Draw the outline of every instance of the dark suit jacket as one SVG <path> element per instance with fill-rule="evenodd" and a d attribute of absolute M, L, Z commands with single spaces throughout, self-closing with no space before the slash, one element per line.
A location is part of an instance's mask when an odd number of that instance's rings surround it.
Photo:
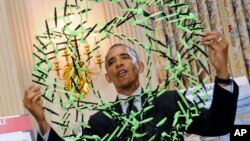
<path fill-rule="evenodd" d="M 140 118 L 143 120 L 152 118 L 150 121 L 140 125 L 136 130 L 136 132 L 141 134 L 146 133 L 141 138 L 133 139 L 135 140 L 149 140 L 151 137 L 155 140 L 171 140 L 176 137 L 177 137 L 183 140 L 183 135 L 185 132 L 205 136 L 215 136 L 224 135 L 228 133 L 230 129 L 234 122 L 236 112 L 238 93 L 238 87 L 236 83 L 234 83 L 234 90 L 233 94 L 215 84 L 213 99 L 210 109 L 200 108 L 199 112 L 199 116 L 195 116 L 195 110 L 189 108 L 183 101 L 179 95 L 176 91 L 168 91 L 160 95 L 144 94 L 142 97 L 142 108 L 144 109 L 152 104 L 154 107 L 145 112 L 141 112 Z M 120 129 L 125 126 L 125 120 L 122 119 L 122 111 L 120 103 L 117 103 L 112 106 L 110 110 L 104 110 L 112 116 L 112 119 L 104 114 L 103 111 L 100 111 L 90 117 L 89 124 L 91 127 L 91 129 L 85 129 L 83 132 L 84 135 L 97 135 L 101 137 L 101 138 L 108 134 L 106 141 L 118 126 Z M 131 137 L 132 133 L 130 124 L 128 124 L 122 133 L 117 137 L 118 132 L 114 133 L 112 140 L 126 140 Z M 62 140 L 56 133 L 52 128 L 49 137 L 49 141 Z M 183 115 L 183 111 L 184 112 L 192 118 L 183 117 L 179 116 L 178 122 L 174 121 L 176 114 Z M 163 118 L 167 118 L 165 123 L 159 126 L 159 123 Z M 191 107 L 196 107 L 192 103 L 188 101 L 188 105 Z M 192 121 L 191 125 L 188 127 L 186 123 Z M 190 109 L 184 111 L 180 107 L 180 103 L 184 109 Z M 38 141 L 42 139 L 38 134 Z M 113 113 L 112 111 L 118 112 L 118 115 Z"/>

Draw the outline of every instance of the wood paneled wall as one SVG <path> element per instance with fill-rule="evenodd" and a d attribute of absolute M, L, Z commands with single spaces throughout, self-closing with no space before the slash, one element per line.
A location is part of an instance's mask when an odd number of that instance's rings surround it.
<path fill-rule="evenodd" d="M 19 75 L 21 70 L 19 69 L 17 64 L 20 63 L 16 61 L 15 51 L 16 52 L 15 48 L 19 47 L 20 49 L 20 46 L 15 46 L 15 44 L 20 42 L 14 42 L 12 34 L 13 30 L 11 26 L 11 24 L 15 24 L 9 21 L 8 17 L 10 14 L 7 5 L 7 1 L 5 0 L 0 0 L 0 34 L 0 87 L 0 116 L 6 116 L 11 115 L 22 114 L 24 113 L 24 109 L 22 105 L 22 94 L 20 79 L 18 78 L 23 78 L 25 77 Z M 16 23 L 16 20 L 11 21 Z"/>

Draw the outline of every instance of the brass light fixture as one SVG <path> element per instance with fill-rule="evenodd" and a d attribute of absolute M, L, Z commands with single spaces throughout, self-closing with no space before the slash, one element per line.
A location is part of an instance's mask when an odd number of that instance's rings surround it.
<path fill-rule="evenodd" d="M 62 71 L 62 77 L 61 74 L 61 67 L 60 69 L 59 61 L 55 58 L 54 65 L 54 71 L 56 72 L 57 76 L 59 79 L 64 81 L 64 86 L 66 91 L 72 92 L 74 93 L 74 97 L 77 97 L 77 94 L 82 94 L 80 95 L 84 96 L 90 91 L 91 87 L 91 75 L 97 75 L 101 73 L 102 69 L 102 64 L 103 62 L 99 53 L 97 53 L 96 58 L 96 63 L 94 63 L 98 65 L 98 71 L 96 72 L 92 70 L 89 69 L 90 62 L 90 58 L 89 60 L 85 62 L 79 56 L 79 61 L 71 62 L 70 63 L 69 58 L 71 55 L 70 50 L 66 47 L 62 56 L 63 57 L 64 57 L 66 61 L 66 65 L 64 67 Z M 85 53 L 83 55 L 89 58 L 90 56 L 91 51 L 90 50 L 90 46 L 86 43 L 84 46 Z M 76 47 L 75 42 L 72 42 L 72 49 Z"/>

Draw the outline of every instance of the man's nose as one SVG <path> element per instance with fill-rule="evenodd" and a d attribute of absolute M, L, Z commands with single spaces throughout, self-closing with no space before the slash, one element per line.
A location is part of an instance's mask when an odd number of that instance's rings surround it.
<path fill-rule="evenodd" d="M 116 62 L 116 67 L 118 68 L 124 65 L 123 61 L 120 59 L 119 58 Z"/>

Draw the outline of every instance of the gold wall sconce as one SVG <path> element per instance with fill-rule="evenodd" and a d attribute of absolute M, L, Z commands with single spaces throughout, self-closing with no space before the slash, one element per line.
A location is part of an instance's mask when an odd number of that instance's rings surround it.
<path fill-rule="evenodd" d="M 80 95 L 80 96 L 84 96 L 88 94 L 91 88 L 91 75 L 98 75 L 101 73 L 102 69 L 102 65 L 103 61 L 98 51 L 96 56 L 96 63 L 94 64 L 98 65 L 98 69 L 97 71 L 89 69 L 91 59 L 84 60 L 82 59 L 84 55 L 86 59 L 87 58 L 90 58 L 91 51 L 90 50 L 90 45 L 86 43 L 83 47 L 85 53 L 76 58 L 79 60 L 74 61 L 70 61 L 72 55 L 73 55 L 71 50 L 76 48 L 75 42 L 71 42 L 72 48 L 70 49 L 66 47 L 62 56 L 63 57 L 65 58 L 66 64 L 63 68 L 60 68 L 60 62 L 56 59 L 55 58 L 54 65 L 54 72 L 55 70 L 57 76 L 60 80 L 64 81 L 64 87 L 66 91 L 73 92 L 75 98 Z"/>

